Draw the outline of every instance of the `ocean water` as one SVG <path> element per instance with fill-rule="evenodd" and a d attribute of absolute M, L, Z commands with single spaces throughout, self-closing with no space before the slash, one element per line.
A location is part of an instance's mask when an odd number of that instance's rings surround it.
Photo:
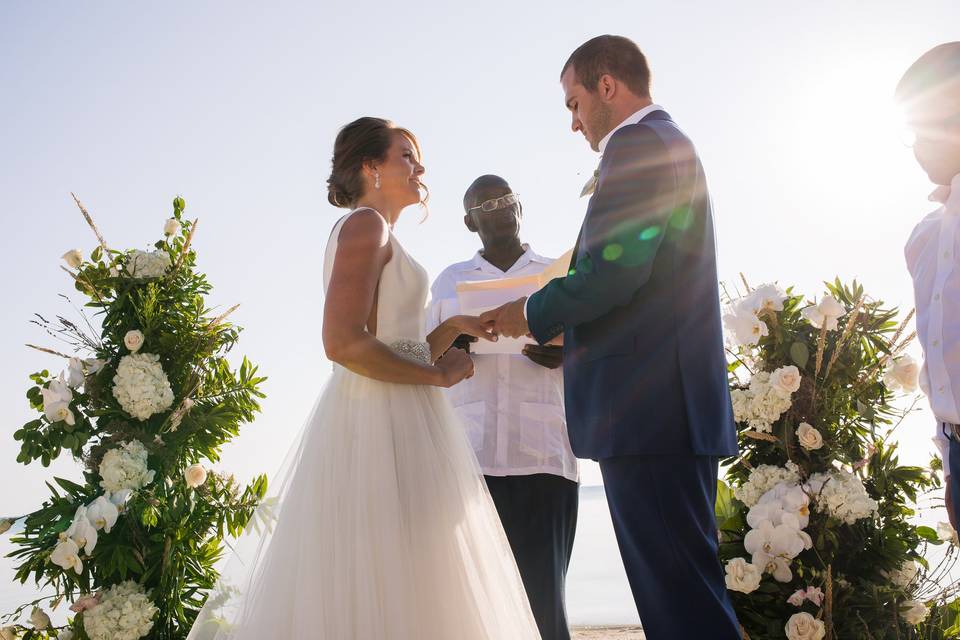
<path fill-rule="evenodd" d="M 601 486 L 587 486 L 580 489 L 580 510 L 574 550 L 568 575 L 567 592 L 568 617 L 571 624 L 580 625 L 625 624 L 638 623 L 638 618 L 620 558 L 603 490 Z M 30 581 L 25 585 L 13 582 L 13 563 L 10 558 L 0 557 L 0 614 L 9 613 L 20 605 L 37 599 L 41 594 Z M 0 537 L 0 556 L 5 556 L 13 547 L 7 538 L 20 527 L 14 529 Z M 65 620 L 66 607 L 62 606 L 51 616 L 55 624 Z"/>

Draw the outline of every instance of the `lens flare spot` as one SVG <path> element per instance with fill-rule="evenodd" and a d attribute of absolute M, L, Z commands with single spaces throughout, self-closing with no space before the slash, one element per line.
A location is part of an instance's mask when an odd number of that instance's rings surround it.
<path fill-rule="evenodd" d="M 624 249 L 620 244 L 613 243 L 613 244 L 608 245 L 603 249 L 602 256 L 605 261 L 615 261 L 623 255 Z"/>
<path fill-rule="evenodd" d="M 639 235 L 639 239 L 645 241 L 649 241 L 654 239 L 660 235 L 661 231 L 660 226 L 654 225 L 643 230 Z"/>
<path fill-rule="evenodd" d="M 693 211 L 688 207 L 683 207 L 675 210 L 670 217 L 670 225 L 675 228 L 681 230 L 686 230 L 692 225 L 693 219 Z"/>

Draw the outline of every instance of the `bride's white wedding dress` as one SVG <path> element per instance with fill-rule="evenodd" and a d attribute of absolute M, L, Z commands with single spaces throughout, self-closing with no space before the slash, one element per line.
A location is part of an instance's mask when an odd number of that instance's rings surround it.
<path fill-rule="evenodd" d="M 285 464 L 273 534 L 244 536 L 188 639 L 449 640 L 536 640 L 540 638 L 508 543 L 465 434 L 441 390 L 437 387 L 385 383 L 336 367 Z M 392 258 L 382 270 L 377 311 L 377 338 L 409 357 L 429 357 L 425 339 L 425 311 L 429 279 L 424 269 L 408 255 L 391 232 Z M 339 232 L 350 213 L 335 225 L 325 256 L 324 288 L 329 284 Z"/>

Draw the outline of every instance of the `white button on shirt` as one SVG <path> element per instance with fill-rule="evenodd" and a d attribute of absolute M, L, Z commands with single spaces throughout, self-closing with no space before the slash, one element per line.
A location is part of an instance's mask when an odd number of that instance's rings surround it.
<path fill-rule="evenodd" d="M 478 354 L 472 356 L 475 364 L 474 376 L 448 389 L 447 394 L 463 422 L 484 475 L 509 476 L 546 473 L 561 476 L 576 482 L 579 477 L 577 461 L 570 447 L 565 419 L 562 368 L 552 370 L 538 365 L 522 354 Z M 485 260 L 479 252 L 472 260 L 451 265 L 440 274 L 432 286 L 432 298 L 428 318 L 428 330 L 432 330 L 444 319 L 460 313 L 455 286 L 460 282 L 538 275 L 552 262 L 534 253 L 528 245 L 524 245 L 525 252 L 509 270 L 504 272 Z"/>
<path fill-rule="evenodd" d="M 940 426 L 940 422 L 960 424 L 957 400 L 960 396 L 960 269 L 956 269 L 960 238 L 960 174 L 952 180 L 951 188 L 941 187 L 930 198 L 942 202 L 942 206 L 922 220 L 915 228 L 905 247 L 905 257 L 914 285 L 917 333 L 924 355 L 924 363 L 920 376 L 920 385 L 929 400 L 932 412 L 938 422 L 935 433 L 934 441 L 944 461 L 945 474 L 949 475 L 947 460 L 949 443 Z"/>

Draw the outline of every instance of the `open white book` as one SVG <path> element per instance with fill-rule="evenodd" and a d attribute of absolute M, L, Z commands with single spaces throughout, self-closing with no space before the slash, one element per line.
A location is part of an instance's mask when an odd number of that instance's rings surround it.
<path fill-rule="evenodd" d="M 457 284 L 456 289 L 460 313 L 466 315 L 479 315 L 484 312 L 525 296 L 529 296 L 543 287 L 552 279 L 566 276 L 572 254 L 572 249 L 554 261 L 539 275 L 463 282 Z M 525 344 L 535 344 L 534 340 L 525 337 L 514 339 L 502 337 L 495 343 L 481 339 L 471 345 L 471 352 L 477 354 L 519 354 Z"/>

